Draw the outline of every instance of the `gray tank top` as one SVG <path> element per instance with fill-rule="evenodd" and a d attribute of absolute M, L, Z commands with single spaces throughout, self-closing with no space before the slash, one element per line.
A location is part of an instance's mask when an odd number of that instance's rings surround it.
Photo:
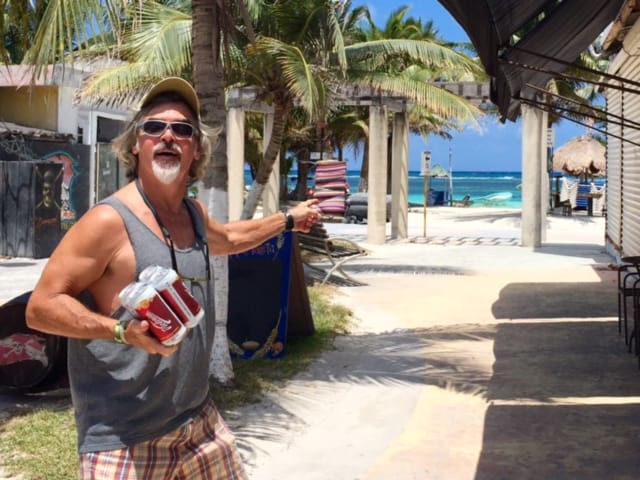
<path fill-rule="evenodd" d="M 206 282 L 206 266 L 201 244 L 197 240 L 191 248 L 176 250 L 176 258 L 180 274 L 200 281 L 185 281 L 194 295 L 205 309 L 206 315 L 196 328 L 190 330 L 179 346 L 177 352 L 169 357 L 149 354 L 138 348 L 105 340 L 88 340 L 69 339 L 68 370 L 78 433 L 79 453 L 121 448 L 165 434 L 188 422 L 199 413 L 209 394 L 209 361 L 214 335 L 214 313 L 211 290 L 213 282 Z M 169 246 L 159 238 L 122 203 L 113 196 L 100 202 L 110 205 L 122 216 L 136 259 L 136 277 L 146 267 L 153 264 L 172 267 Z M 195 206 L 187 202 L 195 223 L 196 237 L 204 231 L 203 219 Z M 120 308 L 113 316 L 118 319 L 128 315 Z"/>

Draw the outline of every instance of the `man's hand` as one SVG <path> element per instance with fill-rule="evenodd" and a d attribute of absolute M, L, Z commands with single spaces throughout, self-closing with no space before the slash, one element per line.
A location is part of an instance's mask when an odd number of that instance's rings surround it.
<path fill-rule="evenodd" d="M 177 345 L 171 346 L 166 346 L 159 342 L 149 329 L 149 322 L 146 320 L 137 320 L 135 319 L 128 322 L 123 334 L 124 338 L 128 344 L 135 346 L 144 350 L 151 354 L 158 354 L 164 356 L 169 356 L 176 352 L 178 347 Z"/>
<path fill-rule="evenodd" d="M 288 212 L 294 217 L 294 231 L 299 231 L 305 233 L 309 232 L 315 223 L 317 223 L 321 218 L 321 213 L 318 207 L 318 199 L 312 199 L 301 202 L 294 207 L 292 207 Z"/>

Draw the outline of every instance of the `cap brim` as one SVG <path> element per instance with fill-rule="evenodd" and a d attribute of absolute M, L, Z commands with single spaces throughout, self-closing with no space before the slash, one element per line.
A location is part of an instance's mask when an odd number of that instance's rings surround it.
<path fill-rule="evenodd" d="M 155 84 L 147 93 L 142 100 L 140 104 L 140 108 L 143 107 L 160 94 L 168 92 L 173 92 L 182 97 L 185 101 L 198 116 L 200 115 L 200 104 L 196 92 L 190 83 L 179 77 L 168 77 Z"/>

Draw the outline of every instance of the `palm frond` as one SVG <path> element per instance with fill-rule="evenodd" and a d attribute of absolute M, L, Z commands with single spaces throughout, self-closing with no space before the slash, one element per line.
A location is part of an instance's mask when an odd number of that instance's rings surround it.
<path fill-rule="evenodd" d="M 112 107 L 126 107 L 132 105 L 140 99 L 147 88 L 161 77 L 176 74 L 172 72 L 163 73 L 156 71 L 150 73 L 146 64 L 142 63 L 122 63 L 122 64 L 96 73 L 90 76 L 79 95 L 82 100 L 92 104 L 102 104 Z"/>
<path fill-rule="evenodd" d="M 298 47 L 287 44 L 279 40 L 268 37 L 260 37 L 256 43 L 256 52 L 272 56 L 275 58 L 280 69 L 285 85 L 292 97 L 298 99 L 299 105 L 307 111 L 310 116 L 316 115 L 323 100 L 323 91 L 318 89 L 318 83 L 315 78 L 311 67 L 307 62 L 303 54 Z"/>
<path fill-rule="evenodd" d="M 117 31 L 118 27 L 114 26 L 112 12 L 119 11 L 116 0 L 101 2 L 96 2 L 92 0 L 52 0 L 48 2 L 33 40 L 32 46 L 23 59 L 23 63 L 36 66 L 35 74 L 39 76 L 47 65 L 67 59 L 72 62 L 75 52 L 81 51 L 89 45 L 102 40 L 105 33 Z M 110 14 L 104 15 L 105 8 Z"/>
<path fill-rule="evenodd" d="M 190 14 L 151 2 L 147 2 L 140 5 L 139 18 L 139 23 L 132 32 L 123 48 L 123 56 L 125 60 L 146 63 L 149 70 L 175 74 L 181 72 L 191 64 L 191 33 L 192 19 Z"/>
<path fill-rule="evenodd" d="M 357 83 L 379 89 L 384 92 L 388 92 L 409 99 L 417 104 L 427 108 L 435 115 L 458 122 L 469 122 L 477 125 L 477 118 L 483 114 L 479 109 L 465 99 L 454 94 L 436 85 L 411 79 L 396 75 L 389 75 L 378 71 L 360 78 Z"/>
<path fill-rule="evenodd" d="M 190 13 L 152 2 L 147 2 L 128 10 L 129 25 L 121 43 L 115 46 L 115 55 L 126 62 L 111 68 L 103 69 L 89 77 L 80 93 L 80 97 L 90 102 L 111 105 L 129 104 L 139 97 L 144 88 L 158 79 L 167 76 L 179 76 L 191 68 L 191 18 Z"/>
<path fill-rule="evenodd" d="M 348 63 L 353 64 L 375 56 L 381 57 L 390 56 L 400 56 L 427 67 L 450 68 L 457 68 L 473 73 L 481 73 L 482 71 L 479 65 L 466 56 L 449 48 L 430 42 L 407 39 L 388 39 L 356 43 L 345 47 Z"/>

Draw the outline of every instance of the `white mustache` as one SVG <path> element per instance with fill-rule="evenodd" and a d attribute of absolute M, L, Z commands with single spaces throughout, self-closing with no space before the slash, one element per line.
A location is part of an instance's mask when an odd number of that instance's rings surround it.
<path fill-rule="evenodd" d="M 180 156 L 182 155 L 182 149 L 179 144 L 173 143 L 169 144 L 163 141 L 154 146 L 153 151 L 153 155 L 157 154 L 161 152 L 168 152 L 176 154 Z"/>

